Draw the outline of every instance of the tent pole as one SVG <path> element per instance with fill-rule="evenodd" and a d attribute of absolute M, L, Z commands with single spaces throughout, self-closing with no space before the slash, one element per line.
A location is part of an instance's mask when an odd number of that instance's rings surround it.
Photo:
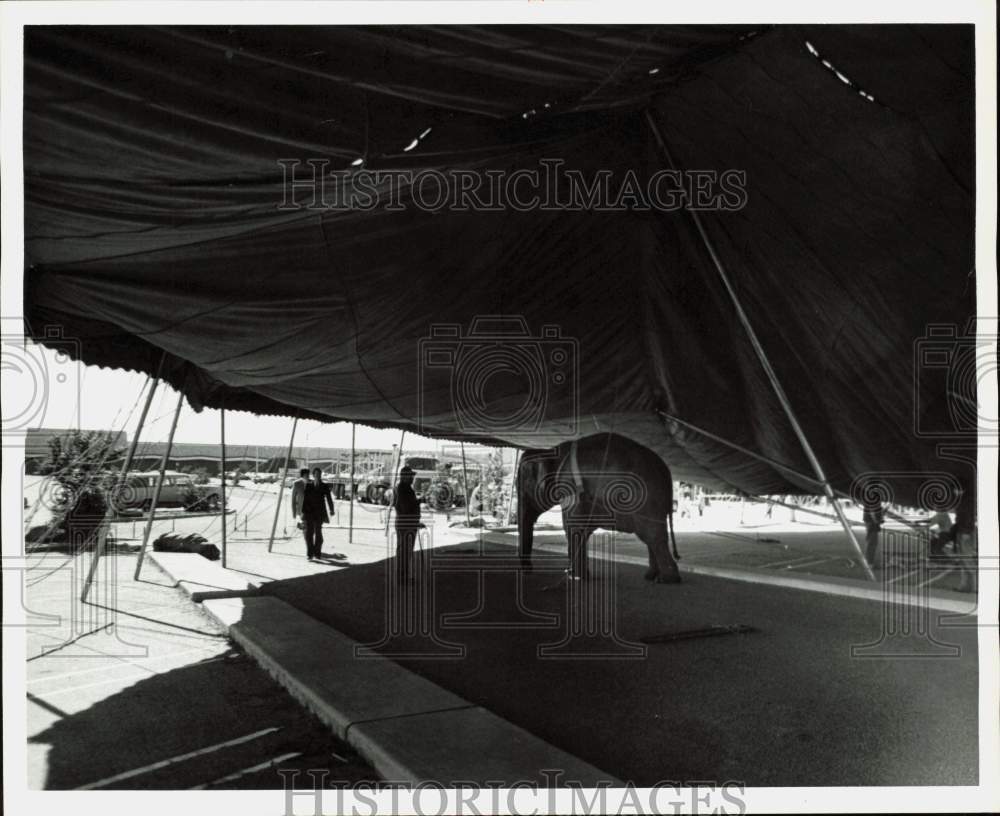
<path fill-rule="evenodd" d="M 822 486 L 821 482 L 815 478 L 802 473 L 793 468 L 750 450 L 702 428 L 658 409 L 658 414 L 665 419 L 681 425 L 703 436 L 771 466 L 776 469 L 784 471 L 804 481 L 810 482 L 818 486 Z M 908 519 L 886 508 L 885 515 L 917 531 L 922 531 L 923 529 Z M 843 499 L 852 499 L 851 495 L 835 489 L 837 496 Z M 803 509 L 789 505 L 781 505 L 795 509 Z"/>
<path fill-rule="evenodd" d="M 139 578 L 155 515 L 168 462 L 179 417 L 183 402 L 183 390 L 178 393 L 178 400 L 169 434 L 166 448 L 160 466 L 159 476 L 154 491 L 147 519 L 141 548 L 138 557 L 133 580 L 138 580 Z"/>
<path fill-rule="evenodd" d="M 511 491 L 508 503 L 505 521 L 505 526 L 510 526 L 512 512 L 515 496 L 515 492 L 517 484 L 517 477 L 521 450 L 517 448 L 515 455 L 512 474 L 512 478 Z"/>
<path fill-rule="evenodd" d="M 274 517 L 268 545 L 268 553 L 272 552 L 273 545 L 279 516 L 281 511 L 281 501 L 283 494 L 285 481 L 292 452 L 298 418 L 298 413 L 296 412 L 293 422 L 288 448 L 286 454 L 283 471 L 279 480 L 279 489 Z"/>
<path fill-rule="evenodd" d="M 748 456 L 817 486 L 822 486 L 822 482 L 814 477 L 806 475 L 791 467 L 783 464 L 763 455 L 754 452 L 742 446 L 718 436 L 708 431 L 657 408 L 658 415 L 665 419 L 683 426 L 707 438 L 738 451 Z"/>
<path fill-rule="evenodd" d="M 348 543 L 353 543 L 353 527 L 355 492 L 355 476 L 356 454 L 355 444 L 356 438 L 356 423 L 352 423 L 351 450 L 350 462 L 349 485 L 350 489 L 349 494 L 349 524 Z"/>
<path fill-rule="evenodd" d="M 406 430 L 402 430 L 397 456 L 397 460 L 394 464 L 395 468 L 395 475 L 390 484 L 390 490 L 395 491 L 395 487 L 399 480 L 399 472 L 401 471 L 403 459 L 403 448 Z M 385 534 L 388 535 L 392 509 L 392 503 L 390 503 L 387 512 L 385 530 Z M 395 495 L 393 492 L 393 499 L 395 499 Z"/>
<path fill-rule="evenodd" d="M 697 210 L 689 208 L 688 212 L 734 306 L 739 319 L 778 399 L 818 480 L 822 485 L 824 492 L 836 513 L 868 579 L 872 581 L 876 580 L 862 548 L 842 509 L 830 483 L 801 426 L 786 394 L 727 275 L 723 264 L 710 239 Z M 650 111 L 646 109 L 646 118 L 670 168 L 676 170 L 671 154 Z"/>
<path fill-rule="evenodd" d="M 224 401 L 220 411 L 221 468 L 221 529 L 221 564 L 223 569 L 227 569 L 227 558 L 226 503 L 226 452 L 225 429 L 225 412 Z"/>
<path fill-rule="evenodd" d="M 142 430 L 159 381 L 165 356 L 165 352 L 154 377 L 147 377 L 150 388 L 140 415 L 137 427 L 121 468 L 105 514 L 105 518 L 99 531 L 93 558 L 84 585 L 81 596 L 81 603 L 86 602 L 89 591 L 95 577 L 99 559 L 104 556 L 104 552 L 111 519 L 116 513 L 115 505 L 132 463 L 140 435 Z"/>
<path fill-rule="evenodd" d="M 470 502 L 470 498 L 468 489 L 467 470 L 466 457 L 463 442 L 460 442 L 462 459 L 463 477 L 463 489 L 465 496 L 465 514 L 467 523 L 467 527 L 471 527 L 470 512 L 469 506 Z"/>

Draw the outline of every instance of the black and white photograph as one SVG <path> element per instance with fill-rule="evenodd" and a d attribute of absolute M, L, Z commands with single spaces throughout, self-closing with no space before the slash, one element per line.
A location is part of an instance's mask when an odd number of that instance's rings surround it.
<path fill-rule="evenodd" d="M 11 813 L 194 814 L 591 814 L 1000 811 L 998 401 L 996 8 L 991 2 L 788 4 L 781 3 L 397 2 L 8 2 L 0 5 L 2 182 L 2 446 L 4 802 Z"/>

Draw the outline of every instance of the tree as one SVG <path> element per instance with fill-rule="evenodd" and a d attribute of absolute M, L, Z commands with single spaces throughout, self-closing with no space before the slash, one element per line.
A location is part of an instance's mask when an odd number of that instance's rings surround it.
<path fill-rule="evenodd" d="M 113 485 L 113 475 L 109 471 L 110 463 L 122 455 L 122 450 L 117 445 L 117 435 L 95 431 L 73 431 L 49 440 L 49 456 L 39 469 L 41 474 L 48 475 L 54 484 L 52 539 L 69 542 L 75 546 L 83 547 L 91 544 L 108 508 L 107 492 Z"/>
<path fill-rule="evenodd" d="M 470 507 L 470 509 L 476 510 L 484 515 L 492 515 L 497 511 L 503 492 L 504 472 L 501 449 L 489 451 L 485 464 L 483 464 L 475 478 L 470 470 L 470 493 L 475 487 L 478 497 L 478 507 Z"/>

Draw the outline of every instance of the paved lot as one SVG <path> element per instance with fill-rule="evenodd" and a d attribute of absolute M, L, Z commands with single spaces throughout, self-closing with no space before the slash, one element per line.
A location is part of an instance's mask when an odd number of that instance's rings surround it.
<path fill-rule="evenodd" d="M 831 509 L 820 506 L 797 511 L 756 502 L 718 501 L 706 509 L 704 516 L 676 514 L 675 525 L 682 558 L 686 563 L 810 576 L 831 576 L 864 580 L 864 572 L 840 525 L 829 516 Z M 926 536 L 891 520 L 883 530 L 882 558 L 877 571 L 879 579 L 915 590 L 925 587 L 955 591 L 961 583 L 961 569 L 956 561 L 928 562 Z M 253 485 L 245 481 L 236 487 L 229 486 L 227 530 L 233 553 L 238 553 L 241 545 L 251 545 L 269 539 L 278 491 L 277 484 Z M 178 509 L 161 508 L 153 532 L 197 533 L 219 544 L 221 526 L 219 516 L 186 514 Z M 355 539 L 385 552 L 385 508 L 355 502 Z M 290 493 L 285 489 L 276 530 L 276 549 L 296 556 L 305 548 L 288 510 Z M 558 510 L 543 515 L 536 526 L 536 541 L 564 544 Z M 646 546 L 632 535 L 618 535 L 615 539 L 616 553 L 644 559 Z M 141 516 L 114 525 L 116 536 L 125 541 L 141 540 L 144 524 Z M 428 520 L 441 539 L 450 524 L 464 521 L 464 510 L 456 509 L 451 514 L 437 513 Z M 348 525 L 348 502 L 336 501 L 338 512 L 326 536 L 335 536 Z M 859 542 L 864 546 L 864 531 L 857 508 L 847 510 Z M 33 503 L 42 482 L 36 477 L 27 477 L 25 496 Z M 35 524 L 47 516 L 43 507 L 35 513 Z M 335 539 L 340 547 L 342 535 Z"/>
<path fill-rule="evenodd" d="M 429 519 L 433 591 L 408 597 L 419 617 L 407 619 L 386 577 L 384 560 L 391 555 L 382 509 L 356 505 L 354 542 L 347 543 L 345 502 L 326 531 L 325 564 L 307 564 L 300 536 L 282 510 L 273 553 L 266 553 L 277 489 L 266 487 L 233 489 L 227 523 L 229 568 L 270 582 L 266 591 L 401 662 L 429 679 L 622 779 L 645 785 L 664 780 L 731 779 L 758 785 L 965 784 L 977 778 L 976 631 L 923 609 L 904 619 L 878 603 L 691 575 L 678 587 L 648 585 L 637 567 L 620 563 L 603 583 L 607 595 L 582 598 L 561 579 L 566 557 L 557 514 L 548 514 L 539 524 L 539 569 L 521 579 L 508 560 L 515 542 L 484 544 L 470 531 L 455 530 L 444 516 Z M 157 588 L 168 595 L 146 597 L 147 585 L 132 585 L 130 558 L 120 556 L 119 609 L 127 597 L 148 620 L 129 624 L 156 633 L 164 669 L 130 669 L 141 661 L 126 655 L 101 658 L 126 680 L 95 672 L 108 688 L 50 697 L 35 692 L 33 784 L 64 788 L 105 780 L 105 785 L 168 787 L 211 783 L 284 754 L 301 753 L 284 761 L 318 763 L 327 738 L 282 692 L 219 641 L 211 626 L 167 586 Z M 678 519 L 678 541 L 685 562 L 810 575 L 857 575 L 844 535 L 833 524 L 759 518 L 730 509 L 708 521 Z M 92 709 L 132 730 L 127 762 L 93 750 L 106 727 L 88 714 Z M 243 752 L 219 772 L 201 756 L 113 781 L 117 774 L 246 737 L 245 741 L 209 753 Z M 173 698 L 156 688 L 152 699 L 178 699 L 178 704 L 154 708 L 146 694 L 134 694 L 140 674 L 214 692 Z M 199 533 L 218 544 L 220 518 L 177 516 L 156 521 L 155 532 Z M 266 705 L 256 718 L 228 705 L 249 687 L 283 712 L 283 731 L 258 734 L 277 722 Z M 235 787 L 274 786 L 274 770 L 250 772 L 219 784 Z M 365 773 L 345 748 L 332 748 L 335 776 Z M 122 546 L 134 545 L 143 525 L 116 524 L 116 535 Z M 615 552 L 642 557 L 645 546 L 629 537 L 616 537 Z M 752 632 L 714 636 L 711 626 L 747 625 Z M 150 711 L 168 711 L 172 722 L 151 727 Z M 187 631 L 176 630 L 174 615 L 195 617 Z M 39 642 L 64 643 L 67 636 L 38 633 Z M 221 722 L 209 735 L 187 723 Z M 191 771 L 182 784 L 167 782 L 183 767 Z M 28 663 L 32 672 L 54 660 L 54 655 Z M 570 614 L 582 604 L 590 618 Z M 62 720 L 87 726 L 75 733 Z M 906 624 L 914 635 L 895 636 Z"/>
<path fill-rule="evenodd" d="M 619 778 L 647 786 L 663 780 L 738 780 L 750 785 L 972 784 L 977 776 L 977 666 L 975 628 L 947 626 L 937 612 L 692 575 L 679 586 L 651 585 L 641 579 L 642 567 L 618 564 L 606 579 L 595 579 L 588 589 L 560 580 L 566 560 L 558 555 L 525 577 L 512 566 L 510 547 L 469 543 L 427 553 L 431 578 L 407 594 L 398 594 L 383 562 L 267 584 L 265 590 L 474 703 L 481 705 Z M 747 633 L 716 635 L 712 627 L 749 626 Z"/>
<path fill-rule="evenodd" d="M 28 787 L 34 789 L 98 789 L 282 788 L 278 769 L 328 769 L 328 780 L 354 781 L 375 779 L 371 769 L 292 699 L 250 659 L 231 646 L 217 627 L 148 560 L 141 581 L 133 582 L 134 554 L 106 559 L 107 566 L 117 565 L 116 573 L 105 573 L 86 606 L 74 601 L 88 561 L 48 552 L 34 560 L 24 579 L 25 608 L 58 618 L 35 618 L 28 632 L 27 679 Z M 296 786 L 309 787 L 304 773 Z"/>

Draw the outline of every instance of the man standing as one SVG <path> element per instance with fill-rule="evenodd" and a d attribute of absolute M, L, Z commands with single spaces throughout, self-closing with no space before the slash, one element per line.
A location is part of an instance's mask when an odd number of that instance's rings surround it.
<path fill-rule="evenodd" d="M 400 471 L 400 480 L 394 493 L 392 506 L 395 512 L 397 579 L 401 584 L 409 579 L 410 565 L 417 535 L 420 528 L 424 526 L 420 522 L 420 505 L 412 486 L 415 473 L 409 466 L 404 466 Z"/>
<path fill-rule="evenodd" d="M 881 501 L 865 502 L 863 513 L 863 519 L 866 529 L 866 559 L 870 567 L 876 567 L 876 557 L 881 529 L 884 521 L 884 510 Z"/>
<path fill-rule="evenodd" d="M 954 545 L 954 550 L 960 571 L 960 583 L 956 590 L 960 592 L 976 592 L 978 588 L 978 548 L 976 495 L 974 485 L 967 491 L 959 490 L 955 521 L 951 534 Z"/>
<path fill-rule="evenodd" d="M 299 478 L 293 483 L 290 497 L 292 514 L 293 519 L 298 519 L 302 511 L 302 502 L 306 485 L 309 480 L 310 473 L 308 468 L 302 468 L 299 472 Z"/>
<path fill-rule="evenodd" d="M 939 558 L 944 557 L 944 545 L 950 541 L 954 543 L 954 527 L 950 514 L 943 510 L 938 510 L 926 523 L 931 534 L 929 554 L 931 558 Z"/>
<path fill-rule="evenodd" d="M 322 554 L 323 537 L 322 532 L 322 525 L 331 521 L 327 509 L 333 514 L 335 510 L 329 486 L 322 481 L 322 469 L 317 467 L 312 470 L 312 479 L 304 486 L 301 510 L 304 526 L 304 532 L 307 549 L 307 557 L 310 561 L 319 558 Z"/>

